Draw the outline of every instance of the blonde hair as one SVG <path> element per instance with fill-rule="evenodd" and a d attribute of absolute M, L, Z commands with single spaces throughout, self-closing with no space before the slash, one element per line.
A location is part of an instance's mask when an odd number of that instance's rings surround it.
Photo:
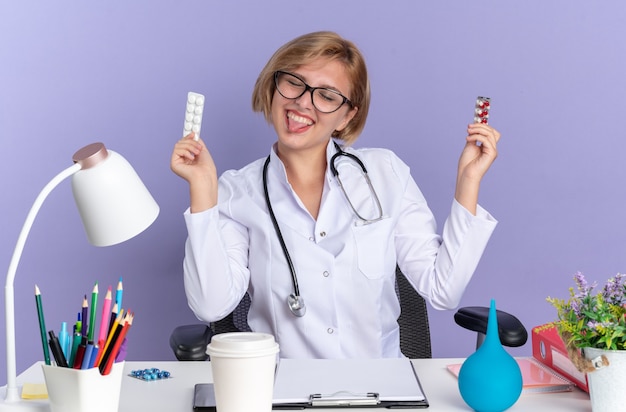
<path fill-rule="evenodd" d="M 350 81 L 351 91 L 350 102 L 358 109 L 355 115 L 342 131 L 334 131 L 332 136 L 342 140 L 348 145 L 354 142 L 364 128 L 370 101 L 370 89 L 366 66 L 363 56 L 355 44 L 343 38 L 334 32 L 321 31 L 307 34 L 298 37 L 285 44 L 276 51 L 258 76 L 252 95 L 252 107 L 255 112 L 263 112 L 267 121 L 271 123 L 271 106 L 275 90 L 274 75 L 276 71 L 292 71 L 319 58 L 325 58 L 341 62 L 344 66 Z"/>

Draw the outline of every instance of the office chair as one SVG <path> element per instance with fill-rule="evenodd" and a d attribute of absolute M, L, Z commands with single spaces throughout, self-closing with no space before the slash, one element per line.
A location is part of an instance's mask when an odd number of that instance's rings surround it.
<path fill-rule="evenodd" d="M 428 358 L 432 356 L 429 324 L 426 301 L 415 290 L 397 266 L 396 271 L 396 290 L 400 303 L 401 311 L 398 321 L 400 329 L 400 345 L 402 353 L 409 359 Z M 250 331 L 247 321 L 247 315 L 250 305 L 250 298 L 247 293 L 235 310 L 224 319 L 208 324 L 196 324 L 177 326 L 170 335 L 170 345 L 178 361 L 202 361 L 208 359 L 206 348 L 214 334 L 230 332 L 243 332 Z M 489 307 L 465 307 L 459 309 L 455 315 L 455 322 L 465 328 L 477 332 L 477 348 L 481 343 L 485 336 L 489 311 Z M 508 313 L 497 310 L 497 314 L 501 343 L 506 346 L 521 346 L 527 341 L 527 331 L 518 319 Z"/>

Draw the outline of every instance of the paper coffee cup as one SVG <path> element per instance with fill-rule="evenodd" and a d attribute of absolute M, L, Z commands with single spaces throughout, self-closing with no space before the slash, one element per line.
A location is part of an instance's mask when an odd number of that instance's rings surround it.
<path fill-rule="evenodd" d="M 217 410 L 221 412 L 271 412 L 272 406 L 274 377 L 277 357 L 279 346 L 272 335 L 262 333 L 246 332 L 215 334 L 207 348 L 207 353 L 210 357 Z"/>

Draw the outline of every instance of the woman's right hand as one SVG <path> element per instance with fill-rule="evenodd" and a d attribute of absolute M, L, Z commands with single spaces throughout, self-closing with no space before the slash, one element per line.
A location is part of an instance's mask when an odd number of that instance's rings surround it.
<path fill-rule="evenodd" d="M 218 178 L 215 164 L 208 150 L 202 140 L 195 141 L 193 132 L 176 142 L 171 158 L 170 167 L 173 172 L 188 182 L 190 187 L 190 207 L 192 213 L 199 212 L 209 209 L 217 204 L 217 198 Z"/>

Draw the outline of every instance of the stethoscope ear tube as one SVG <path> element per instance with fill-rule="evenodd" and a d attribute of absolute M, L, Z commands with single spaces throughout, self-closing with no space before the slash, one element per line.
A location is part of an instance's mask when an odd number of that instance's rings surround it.
<path fill-rule="evenodd" d="M 346 152 L 335 142 L 333 142 L 336 148 L 337 152 L 331 157 L 330 164 L 330 170 L 334 177 L 338 177 L 338 170 L 336 169 L 335 162 L 337 158 L 341 156 L 345 156 L 356 162 L 362 170 L 364 175 L 367 176 L 368 174 L 367 170 L 364 164 L 358 157 L 353 154 Z"/>
<path fill-rule="evenodd" d="M 353 154 L 343 151 L 341 147 L 335 142 L 334 142 L 337 152 L 331 157 L 330 164 L 330 168 L 331 172 L 336 179 L 337 183 L 342 191 L 347 202 L 354 213 L 363 224 L 370 224 L 383 219 L 383 213 L 381 203 L 369 177 L 367 170 L 363 162 L 358 157 Z M 365 179 L 378 210 L 378 217 L 370 219 L 361 216 L 351 201 L 344 187 L 335 164 L 336 160 L 339 156 L 344 156 L 352 160 L 358 164 L 362 170 L 362 174 Z"/>

